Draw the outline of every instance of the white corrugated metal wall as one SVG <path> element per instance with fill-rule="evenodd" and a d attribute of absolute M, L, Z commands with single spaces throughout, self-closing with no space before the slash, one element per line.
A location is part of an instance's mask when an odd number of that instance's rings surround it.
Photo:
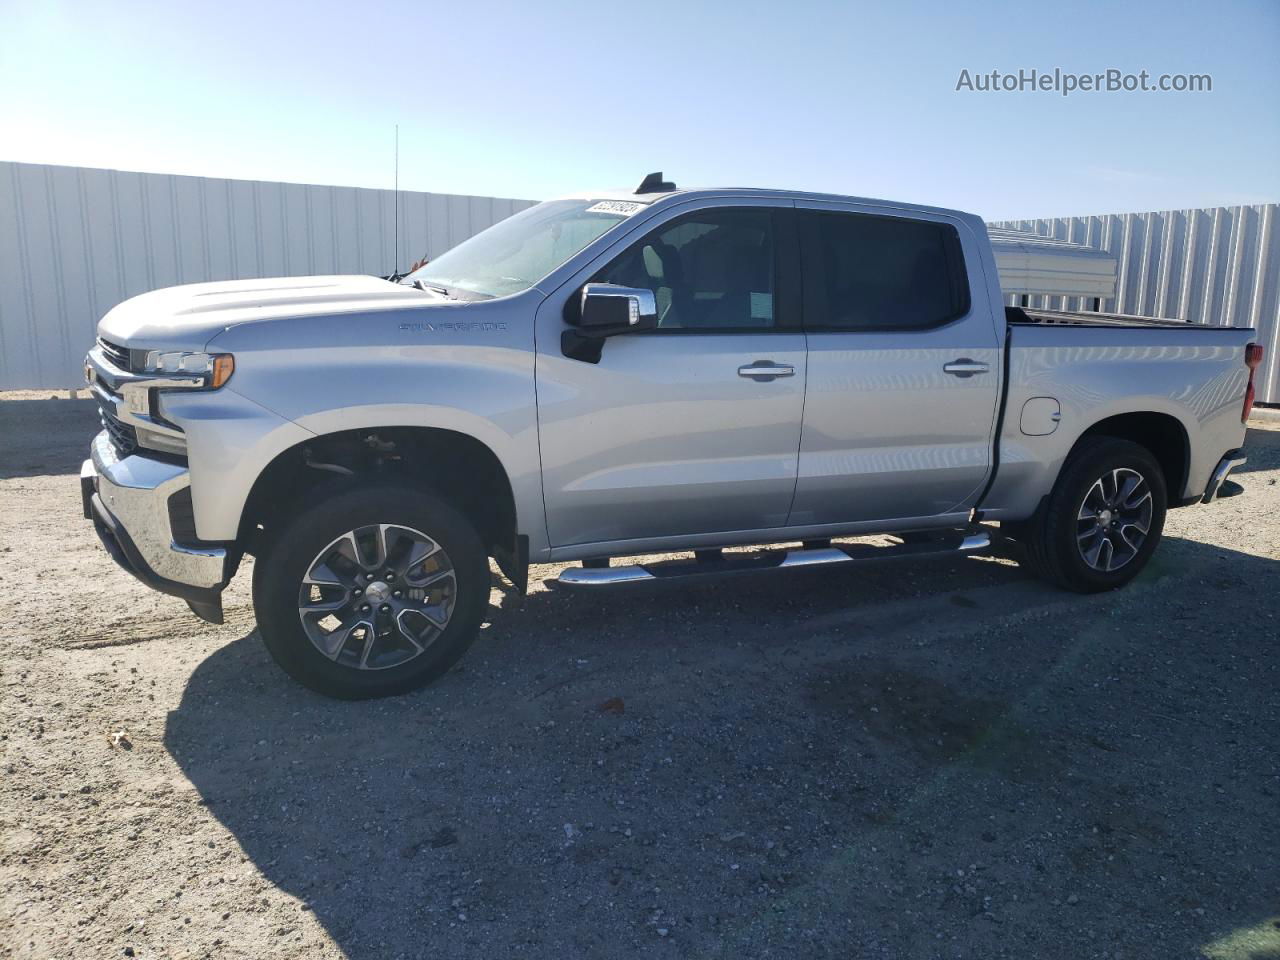
<path fill-rule="evenodd" d="M 1101 302 L 1102 311 L 1174 318 L 1210 325 L 1255 327 L 1267 351 L 1256 382 L 1259 402 L 1280 403 L 1280 243 L 1275 236 L 1280 204 L 1258 205 L 999 222 L 990 225 L 1083 244 L 1107 251 L 1119 260 L 1118 296 Z M 1044 309 L 1090 310 L 1092 302 L 1079 297 L 1032 296 L 1029 304 Z"/>
<path fill-rule="evenodd" d="M 390 274 L 394 269 L 395 196 L 394 191 L 151 174 L 0 161 L 0 389 L 74 387 L 82 381 L 82 359 L 101 316 L 118 302 L 145 291 L 176 284 L 210 280 L 337 273 Z M 400 269 L 424 255 L 433 257 L 490 225 L 530 205 L 532 201 L 412 192 L 400 193 Z"/>

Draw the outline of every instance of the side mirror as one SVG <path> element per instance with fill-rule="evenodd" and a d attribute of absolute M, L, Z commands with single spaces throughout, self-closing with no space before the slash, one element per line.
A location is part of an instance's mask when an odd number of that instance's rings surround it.
<path fill-rule="evenodd" d="M 586 283 L 582 289 L 580 297 L 576 302 L 572 297 L 566 305 L 565 319 L 574 328 L 563 331 L 561 337 L 562 353 L 568 358 L 589 363 L 599 363 L 605 339 L 618 335 L 654 329 L 658 326 L 656 299 L 652 291 L 605 283 Z"/>
<path fill-rule="evenodd" d="M 656 301 L 653 291 L 641 288 L 634 288 L 605 283 L 587 283 L 582 289 L 577 327 L 580 335 L 595 339 L 657 328 L 658 321 Z"/>

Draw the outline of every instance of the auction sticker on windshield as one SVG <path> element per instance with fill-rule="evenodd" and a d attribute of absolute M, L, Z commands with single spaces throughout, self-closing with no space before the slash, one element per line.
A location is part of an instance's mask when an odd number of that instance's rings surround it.
<path fill-rule="evenodd" d="M 634 214 L 644 208 L 645 204 L 637 202 L 607 200 L 598 202 L 587 208 L 586 212 L 596 212 L 617 214 L 627 216 Z"/>

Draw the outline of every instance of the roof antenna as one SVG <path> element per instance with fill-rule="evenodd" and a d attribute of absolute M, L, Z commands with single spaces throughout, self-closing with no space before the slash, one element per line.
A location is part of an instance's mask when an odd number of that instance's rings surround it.
<path fill-rule="evenodd" d="M 400 197 L 398 181 L 398 159 L 399 147 L 398 122 L 395 126 L 394 175 L 394 226 L 395 234 L 393 246 L 394 250 L 394 261 L 392 274 L 393 278 L 399 274 L 399 225 Z"/>
<path fill-rule="evenodd" d="M 663 172 L 651 172 L 644 178 L 636 190 L 635 194 L 670 192 L 676 190 L 675 182 L 663 181 Z"/>

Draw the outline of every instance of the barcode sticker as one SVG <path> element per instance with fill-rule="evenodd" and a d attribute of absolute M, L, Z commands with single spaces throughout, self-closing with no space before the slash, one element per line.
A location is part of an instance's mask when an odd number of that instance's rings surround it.
<path fill-rule="evenodd" d="M 627 216 L 631 215 L 644 208 L 645 204 L 637 202 L 607 200 L 598 202 L 587 208 L 586 212 L 596 212 L 617 214 Z"/>

